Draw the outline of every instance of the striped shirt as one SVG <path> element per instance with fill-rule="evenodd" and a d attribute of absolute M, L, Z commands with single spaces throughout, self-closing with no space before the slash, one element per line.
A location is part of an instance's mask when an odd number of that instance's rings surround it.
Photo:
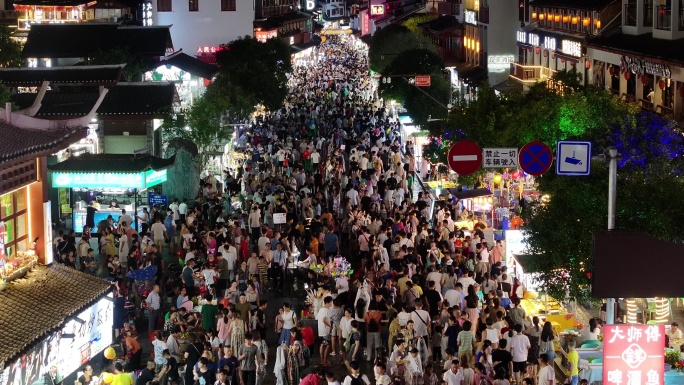
<path fill-rule="evenodd" d="M 150 308 L 154 310 L 159 310 L 160 308 L 160 298 L 159 294 L 153 291 L 148 295 L 146 299 L 146 303 L 149 304 Z"/>

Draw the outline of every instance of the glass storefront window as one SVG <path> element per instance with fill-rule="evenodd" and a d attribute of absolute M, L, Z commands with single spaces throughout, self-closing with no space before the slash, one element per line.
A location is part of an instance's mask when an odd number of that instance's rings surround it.
<path fill-rule="evenodd" d="M 6 255 L 11 256 L 17 251 L 23 251 L 28 249 L 28 224 L 27 201 L 27 188 L 21 188 L 13 192 L 0 197 L 0 221 L 5 223 L 4 241 L 6 250 Z"/>

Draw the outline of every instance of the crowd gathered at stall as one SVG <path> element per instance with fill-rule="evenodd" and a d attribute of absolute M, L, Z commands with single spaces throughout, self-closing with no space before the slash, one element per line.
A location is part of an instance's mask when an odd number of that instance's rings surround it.
<path fill-rule="evenodd" d="M 295 68 L 289 79 L 290 94 L 281 110 L 259 116 L 249 129 L 238 132 L 239 151 L 245 156 L 236 169 L 226 170 L 220 183 L 212 177 L 202 181 L 199 197 L 175 197 L 168 207 L 154 207 L 137 215 L 145 223 L 139 232 L 132 227 L 133 217 L 124 213 L 117 223 L 90 224 L 98 238 L 99 250 L 93 250 L 86 232 L 78 245 L 71 233 L 58 236 L 55 245 L 63 263 L 117 282 L 114 327 L 125 361 L 113 363 L 112 374 L 99 376 L 105 384 L 130 385 L 136 370 L 136 385 L 158 382 L 191 385 L 258 385 L 271 380 L 281 385 L 345 384 L 464 385 L 555 384 L 554 362 L 559 344 L 557 330 L 519 304 L 527 299 L 527 287 L 508 271 L 501 241 L 489 241 L 481 228 L 463 229 L 453 225 L 465 212 L 457 198 L 432 202 L 428 193 L 414 193 L 416 167 L 412 142 L 401 138 L 399 122 L 393 112 L 379 97 L 367 64 L 367 48 L 351 37 L 332 35 Z M 600 337 L 600 326 L 592 319 L 575 340 L 567 341 L 568 376 L 573 385 L 578 383 L 578 359 L 574 346 Z M 132 318 L 147 316 L 153 355 L 144 359 Z M 94 375 L 86 369 L 78 384 L 91 385 Z M 265 337 L 277 333 L 277 344 L 268 346 Z M 305 293 L 306 306 L 296 299 L 297 292 Z M 276 312 L 269 302 L 279 304 Z"/>

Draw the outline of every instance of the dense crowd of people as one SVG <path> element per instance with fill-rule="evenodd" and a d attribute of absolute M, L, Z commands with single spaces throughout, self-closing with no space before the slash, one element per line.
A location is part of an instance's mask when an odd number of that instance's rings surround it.
<path fill-rule="evenodd" d="M 433 214 L 428 193 L 412 193 L 417 170 L 412 141 L 402 141 L 398 119 L 377 94 L 376 83 L 369 73 L 366 47 L 345 36 L 331 36 L 289 75 L 289 95 L 282 109 L 259 117 L 253 126 L 237 134 L 244 159 L 237 169 L 227 170 L 222 182 L 205 179 L 197 199 L 178 199 L 166 207 L 143 212 L 145 227 L 138 235 L 125 220 L 106 224 L 100 233 L 101 255 L 108 256 L 101 273 L 119 282 L 115 329 L 124 330 L 124 299 L 138 291 L 154 335 L 152 358 L 138 378 L 138 385 L 153 381 L 205 385 L 257 385 L 273 374 L 278 385 L 320 385 L 322 381 L 339 385 L 386 384 L 425 385 L 507 385 L 512 382 L 534 385 L 554 385 L 554 334 L 550 324 L 529 316 L 519 305 L 527 289 L 506 270 L 501 242 L 486 241 L 484 232 L 456 228 L 455 220 L 469 214 L 455 197 L 436 202 Z M 315 312 L 315 329 L 307 315 L 290 300 L 281 306 L 274 320 L 266 318 L 267 296 L 280 298 L 296 279 L 322 300 Z M 155 286 L 144 288 L 122 278 L 127 272 L 157 266 Z M 141 368 L 140 346 L 131 332 L 121 334 L 133 369 Z M 337 274 L 333 261 L 343 256 L 353 264 L 349 274 Z M 73 260 L 75 265 L 96 274 L 92 259 Z M 278 345 L 269 347 L 264 339 L 267 334 L 278 333 Z M 339 379 L 333 368 L 342 364 L 350 374 Z M 179 260 L 167 265 L 161 254 L 167 250 Z M 92 258 L 93 250 L 83 245 L 85 256 Z M 571 375 L 577 376 L 577 362 L 572 362 Z M 186 364 L 184 375 L 177 375 L 180 364 Z"/>

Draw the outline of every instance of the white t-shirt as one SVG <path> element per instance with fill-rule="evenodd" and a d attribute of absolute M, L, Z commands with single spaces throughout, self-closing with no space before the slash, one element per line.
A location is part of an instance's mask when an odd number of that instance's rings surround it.
<path fill-rule="evenodd" d="M 352 189 L 346 193 L 347 198 L 349 198 L 352 206 L 358 206 L 358 200 L 359 192 L 354 189 Z"/>
<path fill-rule="evenodd" d="M 164 239 L 164 234 L 166 230 L 166 227 L 160 222 L 156 222 L 158 223 L 153 224 L 150 229 L 153 234 L 153 238 L 155 241 Z"/>
<path fill-rule="evenodd" d="M 554 385 L 555 383 L 555 373 L 552 366 L 548 365 L 540 368 L 538 374 L 538 385 Z"/>
<path fill-rule="evenodd" d="M 531 346 L 529 339 L 526 335 L 522 334 L 518 334 L 513 336 L 511 340 L 511 351 L 513 358 L 513 362 L 526 362 L 528 355 L 528 350 Z"/>
<path fill-rule="evenodd" d="M 226 260 L 227 260 L 228 266 L 228 270 L 233 270 L 236 262 L 237 260 L 237 252 L 235 247 L 231 245 L 228 248 L 223 255 Z"/>
<path fill-rule="evenodd" d="M 458 291 L 454 289 L 448 289 L 445 294 L 444 297 L 448 302 L 450 306 L 457 306 L 461 307 L 463 298 L 461 292 Z"/>
<path fill-rule="evenodd" d="M 286 329 L 291 329 L 295 327 L 295 321 L 294 323 L 295 314 L 293 310 L 288 311 L 290 312 L 283 312 L 282 316 L 283 320 L 283 328 Z"/>
<path fill-rule="evenodd" d="M 342 317 L 340 321 L 340 325 L 339 326 L 342 332 L 342 338 L 345 339 L 348 337 L 352 330 L 351 326 L 351 322 L 354 318 L 352 317 L 348 319 L 346 317 Z"/>
<path fill-rule="evenodd" d="M 316 316 L 318 323 L 318 331 L 319 337 L 323 337 L 327 338 L 330 334 L 330 328 L 325 324 L 324 319 L 327 318 L 330 325 L 330 309 L 326 307 L 321 307 Z"/>
<path fill-rule="evenodd" d="M 461 383 L 463 379 L 463 375 L 461 371 L 462 370 L 459 370 L 455 373 L 450 369 L 444 373 L 443 378 L 447 385 L 461 385 Z"/>
<path fill-rule="evenodd" d="M 337 290 L 338 295 L 348 291 L 349 289 L 349 283 L 347 278 L 345 277 L 338 277 L 335 279 L 336 285 L 340 287 Z"/>
<path fill-rule="evenodd" d="M 428 312 L 424 310 L 420 309 L 416 309 L 415 311 L 411 313 L 411 318 L 414 323 L 414 330 L 415 336 L 423 337 L 428 335 L 428 327 L 426 326 L 430 324 L 430 317 Z"/>
<path fill-rule="evenodd" d="M 194 253 L 189 251 L 189 252 L 186 253 L 185 260 L 186 265 L 187 263 L 190 259 L 195 259 L 195 255 Z"/>
<path fill-rule="evenodd" d="M 463 291 L 467 293 L 468 291 L 468 287 L 475 284 L 476 283 L 474 279 L 470 277 L 462 277 L 457 280 L 462 284 L 463 290 Z"/>
<path fill-rule="evenodd" d="M 312 152 L 314 153 L 311 153 L 310 158 L 313 164 L 318 164 L 320 161 L 320 153 L 316 152 Z"/>
<path fill-rule="evenodd" d="M 132 217 L 130 215 L 126 214 L 125 214 L 121 216 L 120 215 L 118 223 L 121 224 L 125 222 L 128 225 L 133 227 L 132 223 L 133 221 Z"/>
<path fill-rule="evenodd" d="M 178 207 L 178 211 L 180 215 L 186 215 L 187 213 L 187 204 L 185 203 L 181 203 Z"/>
<path fill-rule="evenodd" d="M 216 271 L 212 269 L 207 268 L 202 270 L 202 275 L 204 276 L 205 280 L 207 286 L 214 284 L 217 275 Z"/>
<path fill-rule="evenodd" d="M 490 254 L 488 250 L 489 249 L 483 248 L 481 252 L 480 251 L 480 255 L 482 258 L 482 262 L 487 263 L 489 263 L 489 260 Z"/>
<path fill-rule="evenodd" d="M 178 204 L 174 203 L 173 203 L 169 205 L 169 211 L 170 209 L 173 213 L 173 220 L 175 221 L 180 219 L 179 213 L 178 211 L 179 207 Z"/>

